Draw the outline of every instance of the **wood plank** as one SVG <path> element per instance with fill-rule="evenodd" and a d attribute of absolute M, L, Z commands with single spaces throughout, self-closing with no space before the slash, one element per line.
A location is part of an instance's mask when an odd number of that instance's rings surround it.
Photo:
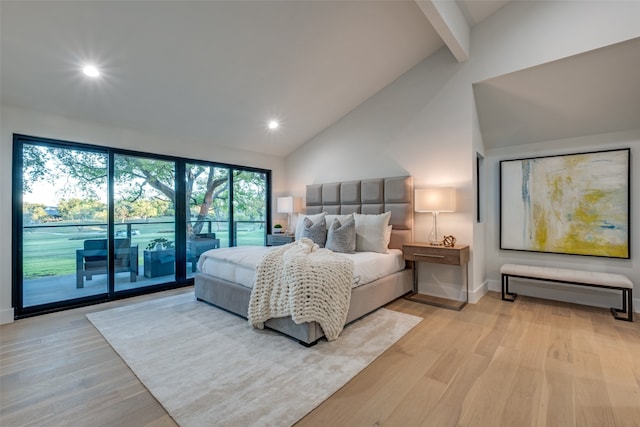
<path fill-rule="evenodd" d="M 389 304 L 387 308 L 424 317 L 423 321 L 352 380 L 299 422 L 297 426 L 351 425 L 385 425 L 492 426 L 496 425 L 565 426 L 613 425 L 640 426 L 640 322 L 629 323 L 614 320 L 607 310 L 519 296 L 515 303 L 502 302 L 499 294 L 490 292 L 476 304 L 470 304 L 458 312 L 399 299 Z M 53 426 L 86 425 L 87 419 L 96 426 L 172 427 L 176 424 L 85 317 L 86 313 L 183 292 L 192 292 L 192 287 L 22 320 L 0 327 L 0 418 L 3 425 L 42 425 Z"/>

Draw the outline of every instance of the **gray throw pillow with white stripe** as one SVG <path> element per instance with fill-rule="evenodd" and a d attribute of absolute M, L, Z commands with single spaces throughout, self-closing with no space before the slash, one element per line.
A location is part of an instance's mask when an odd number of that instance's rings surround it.
<path fill-rule="evenodd" d="M 323 217 L 314 224 L 309 218 L 304 218 L 304 227 L 302 236 L 310 239 L 320 247 L 324 248 L 327 236 L 326 223 L 324 217 Z"/>
<path fill-rule="evenodd" d="M 355 253 L 356 245 L 356 233 L 355 222 L 353 218 L 348 219 L 343 225 L 337 218 L 335 218 L 329 228 L 326 243 L 326 248 L 335 252 L 348 253 Z"/>

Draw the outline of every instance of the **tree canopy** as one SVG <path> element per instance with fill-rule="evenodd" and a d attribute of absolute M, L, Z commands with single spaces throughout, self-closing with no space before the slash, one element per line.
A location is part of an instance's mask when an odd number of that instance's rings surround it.
<path fill-rule="evenodd" d="M 58 189 L 64 201 L 60 202 L 59 210 L 66 218 L 83 219 L 93 216 L 102 209 L 106 218 L 106 206 L 99 200 L 106 198 L 108 157 L 105 153 L 26 144 L 23 147 L 23 186 L 25 194 L 31 192 L 40 180 L 55 183 L 65 182 Z M 123 221 L 130 218 L 147 218 L 164 215 L 175 209 L 175 163 L 171 161 L 116 154 L 114 167 L 115 215 L 117 220 Z M 187 233 L 200 233 L 206 219 L 224 221 L 228 219 L 229 205 L 229 168 L 203 164 L 187 164 L 185 180 L 188 217 L 197 220 L 189 223 Z M 233 175 L 234 189 L 234 216 L 236 220 L 248 220 L 265 221 L 266 186 L 264 174 L 247 171 L 235 170 Z"/>

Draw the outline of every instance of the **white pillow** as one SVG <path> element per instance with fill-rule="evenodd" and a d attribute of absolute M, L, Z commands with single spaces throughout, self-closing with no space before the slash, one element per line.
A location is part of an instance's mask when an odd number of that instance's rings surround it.
<path fill-rule="evenodd" d="M 388 230 L 391 211 L 386 213 L 375 215 L 354 213 L 356 229 L 356 252 L 371 252 L 386 253 L 390 238 L 390 234 Z"/>
<path fill-rule="evenodd" d="M 390 242 L 391 234 L 393 227 L 392 225 L 388 225 L 386 230 L 385 231 L 384 241 L 385 253 L 388 253 L 388 247 Z"/>
<path fill-rule="evenodd" d="M 329 230 L 331 226 L 333 223 L 334 219 L 338 219 L 341 225 L 342 224 L 346 224 L 349 220 L 354 218 L 353 215 L 355 214 L 351 213 L 349 214 L 343 215 L 327 214 L 325 217 L 327 230 Z"/>
<path fill-rule="evenodd" d="M 299 214 L 297 220 L 295 231 L 295 241 L 299 240 L 303 237 L 304 223 L 304 218 L 309 218 L 314 224 L 321 219 L 327 215 L 327 212 L 321 212 L 323 213 L 313 215 Z"/>

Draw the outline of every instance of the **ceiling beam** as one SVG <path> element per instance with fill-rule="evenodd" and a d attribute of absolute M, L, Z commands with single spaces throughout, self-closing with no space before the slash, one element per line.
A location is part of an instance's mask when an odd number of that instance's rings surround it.
<path fill-rule="evenodd" d="M 458 62 L 463 62 L 469 59 L 470 31 L 469 25 L 454 0 L 415 0 L 418 5 L 436 31 L 443 40 Z"/>

